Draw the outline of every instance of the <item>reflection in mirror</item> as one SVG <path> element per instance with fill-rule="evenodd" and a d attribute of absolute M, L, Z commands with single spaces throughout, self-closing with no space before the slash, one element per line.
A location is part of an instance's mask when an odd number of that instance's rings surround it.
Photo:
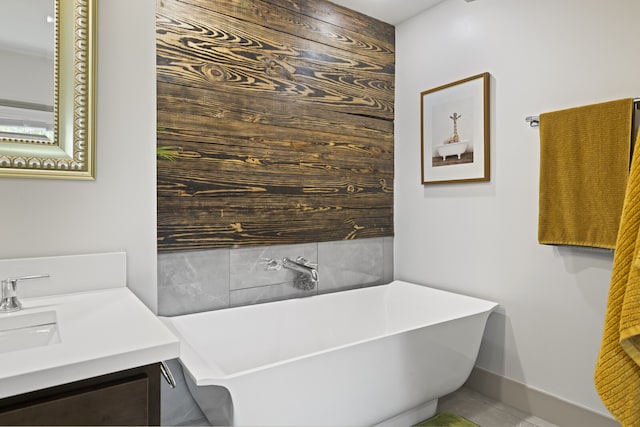
<path fill-rule="evenodd" d="M 32 55 L 38 57 L 47 57 L 53 61 L 54 43 L 55 0 L 3 0 L 2 7 L 3 12 L 0 16 L 0 45 L 4 49 L 11 50 L 21 54 Z"/>
<path fill-rule="evenodd" d="M 33 142 L 50 144 L 54 142 L 54 110 L 53 105 L 44 105 L 31 103 L 0 99 L 0 138 L 20 142 Z"/>
<path fill-rule="evenodd" d="M 54 123 L 53 109 L 55 94 L 54 86 L 55 60 L 55 0 L 3 0 L 3 12 L 0 16 L 0 63 L 9 65 L 0 69 L 0 137 L 25 142 L 53 143 Z"/>
<path fill-rule="evenodd" d="M 0 175 L 27 177 L 45 177 L 94 179 L 94 78 L 95 0 L 3 0 L 2 11 L 0 15 L 0 85 Z"/>

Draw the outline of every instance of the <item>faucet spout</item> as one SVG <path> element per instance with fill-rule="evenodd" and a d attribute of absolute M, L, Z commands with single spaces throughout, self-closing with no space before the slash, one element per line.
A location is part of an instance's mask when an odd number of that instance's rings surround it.
<path fill-rule="evenodd" d="M 313 284 L 317 284 L 318 280 L 319 280 L 318 275 L 317 269 L 315 268 L 297 261 L 290 260 L 287 256 L 282 261 L 282 266 L 297 272 L 308 276 Z"/>
<path fill-rule="evenodd" d="M 17 286 L 19 281 L 50 277 L 48 273 L 41 275 L 36 275 L 13 278 L 6 278 L 0 282 L 1 289 L 0 298 L 0 313 L 7 313 L 21 310 L 22 305 L 17 296 Z"/>

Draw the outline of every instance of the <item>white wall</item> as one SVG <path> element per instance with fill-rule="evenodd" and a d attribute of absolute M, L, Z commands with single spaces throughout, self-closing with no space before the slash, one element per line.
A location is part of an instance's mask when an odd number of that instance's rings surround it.
<path fill-rule="evenodd" d="M 469 4 L 461 0 L 448 0 L 397 27 L 395 211 L 395 278 L 410 280 L 497 301 L 502 305 L 499 313 L 491 317 L 478 361 L 480 367 L 601 413 L 607 413 L 593 386 L 593 373 L 599 348 L 613 255 L 588 249 L 551 247 L 537 244 L 539 133 L 524 122 L 527 115 L 621 98 L 640 96 L 640 57 L 637 53 L 637 18 L 640 14 L 640 2 L 633 0 L 540 0 L 535 2 L 519 0 L 480 0 Z M 420 185 L 419 92 L 486 71 L 491 73 L 491 181 L 487 183 Z"/>
<path fill-rule="evenodd" d="M 157 304 L 155 130 L 156 125 L 155 42 L 155 0 L 110 0 L 98 2 L 97 164 L 97 181 L 0 178 L 0 258 L 10 258 L 91 253 L 111 251 L 126 251 L 128 265 L 127 278 L 129 286 L 151 309 L 156 310 Z"/>

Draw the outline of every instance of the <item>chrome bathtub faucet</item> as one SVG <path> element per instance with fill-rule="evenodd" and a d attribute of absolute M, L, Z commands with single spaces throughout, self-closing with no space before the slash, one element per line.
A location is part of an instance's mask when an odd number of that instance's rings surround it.
<path fill-rule="evenodd" d="M 317 269 L 303 257 L 299 257 L 294 261 L 286 257 L 282 261 L 283 267 L 290 269 L 298 273 L 294 281 L 294 287 L 303 290 L 313 290 L 317 284 L 319 279 Z"/>
<path fill-rule="evenodd" d="M 294 287 L 303 290 L 313 290 L 317 284 L 319 279 L 317 268 L 317 264 L 313 264 L 300 256 L 294 261 L 287 257 L 283 258 L 281 262 L 273 259 L 263 259 L 262 262 L 266 265 L 265 270 L 280 270 L 284 268 L 297 272 L 297 274 L 294 280 Z"/>
<path fill-rule="evenodd" d="M 1 281 L 0 313 L 6 313 L 20 310 L 22 306 L 17 296 L 17 285 L 19 281 L 26 280 L 51 277 L 48 273 L 43 275 L 36 275 L 13 278 L 7 278 Z"/>

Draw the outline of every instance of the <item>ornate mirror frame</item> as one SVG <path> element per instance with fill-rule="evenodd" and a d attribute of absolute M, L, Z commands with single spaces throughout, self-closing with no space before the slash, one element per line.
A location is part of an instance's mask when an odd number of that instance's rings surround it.
<path fill-rule="evenodd" d="M 96 56 L 95 41 L 97 37 L 96 24 L 97 0 L 55 0 L 55 6 L 54 115 L 54 140 L 46 142 L 26 139 L 13 139 L 0 137 L 0 176 L 81 179 L 95 179 L 95 62 Z"/>

